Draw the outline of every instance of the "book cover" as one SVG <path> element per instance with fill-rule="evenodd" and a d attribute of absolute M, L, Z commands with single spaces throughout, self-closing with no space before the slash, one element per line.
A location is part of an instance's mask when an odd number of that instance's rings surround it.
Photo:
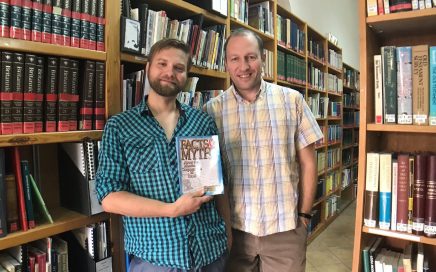
<path fill-rule="evenodd" d="M 53 7 L 52 6 L 52 1 L 54 0 L 43 0 L 43 4 L 42 25 L 42 34 L 41 41 L 44 43 L 51 43 L 52 41 L 52 11 Z"/>
<path fill-rule="evenodd" d="M 27 244 L 24 244 L 16 246 L 6 249 L 7 253 L 20 263 L 23 266 L 21 267 L 26 267 L 29 265 L 28 252 L 27 248 Z M 22 271 L 27 271 L 26 269 L 22 269 Z"/>
<path fill-rule="evenodd" d="M 182 194 L 193 192 L 204 189 L 206 195 L 212 195 L 223 194 L 224 190 L 222 170 L 220 154 L 219 142 L 217 134 L 212 136 L 177 137 L 176 141 L 179 172 L 180 190 Z"/>
<path fill-rule="evenodd" d="M 96 64 L 94 61 L 86 60 L 84 63 L 84 67 L 82 71 L 81 79 L 80 94 L 80 99 L 79 122 L 79 130 L 90 130 L 92 129 L 94 94 L 95 82 L 96 78 L 95 73 L 96 72 L 95 68 Z"/>
<path fill-rule="evenodd" d="M 407 232 L 412 234 L 413 222 L 413 206 L 414 202 L 413 198 L 414 190 L 414 184 L 415 162 L 415 156 L 413 153 L 409 158 L 409 181 L 408 202 L 408 228 Z"/>
<path fill-rule="evenodd" d="M 22 17 L 22 0 L 11 0 L 10 5 L 10 38 L 17 39 L 23 39 Z"/>
<path fill-rule="evenodd" d="M 43 106 L 44 88 L 44 84 L 43 86 L 45 75 L 44 71 L 45 61 L 44 57 L 40 56 L 36 56 L 36 79 L 35 86 L 36 84 L 35 91 L 35 100 L 34 104 L 35 108 L 35 115 L 34 119 L 35 123 L 35 132 L 43 132 Z"/>
<path fill-rule="evenodd" d="M 1 65 L 2 71 L 1 69 L 0 90 L 0 134 L 5 135 L 13 133 L 12 112 L 13 98 L 13 84 L 11 83 L 13 78 L 12 59 L 12 53 L 8 52 L 1 52 Z"/>
<path fill-rule="evenodd" d="M 44 200 L 34 179 L 32 175 L 30 173 L 29 175 L 29 179 L 31 186 L 31 187 L 33 194 L 33 198 L 32 198 L 37 205 L 34 205 L 35 208 L 35 206 L 39 207 L 40 212 L 42 213 L 46 220 L 50 223 L 54 223 L 50 213 L 49 212 Z"/>
<path fill-rule="evenodd" d="M 63 45 L 62 32 L 62 0 L 52 0 L 52 21 L 51 19 L 52 27 L 52 31 L 51 42 L 52 44 Z"/>
<path fill-rule="evenodd" d="M 398 177 L 397 192 L 397 228 L 396 226 L 397 231 L 407 232 L 408 224 L 408 208 L 409 182 L 409 154 L 399 154 L 397 159 L 398 165 L 398 174 L 397 179 Z"/>
<path fill-rule="evenodd" d="M 425 209 L 424 228 L 424 235 L 432 238 L 436 237 L 436 155 L 428 155 L 427 168 L 426 193 Z"/>
<path fill-rule="evenodd" d="M 24 75 L 23 98 L 23 133 L 35 133 L 35 116 L 36 108 L 35 104 L 36 98 L 36 55 L 30 54 L 26 54 L 24 64 Z"/>
<path fill-rule="evenodd" d="M 382 81 L 383 89 L 383 100 L 384 120 L 383 120 L 385 124 L 392 123 L 396 123 L 397 119 L 397 71 L 396 50 L 395 46 L 385 46 L 381 48 L 382 64 L 382 73 L 383 77 Z"/>
<path fill-rule="evenodd" d="M 70 102 L 71 80 L 71 60 L 66 58 L 59 58 L 58 83 L 58 100 L 57 107 L 58 105 L 57 114 L 58 114 L 57 119 L 57 131 L 69 131 Z"/>
<path fill-rule="evenodd" d="M 95 50 L 96 50 L 97 38 L 97 25 L 98 21 L 97 16 L 97 0 L 90 0 L 90 7 L 89 11 L 90 17 L 89 15 L 90 20 L 89 29 L 89 45 L 88 49 Z"/>
<path fill-rule="evenodd" d="M 391 201 L 392 192 L 391 188 L 392 174 L 391 176 L 392 170 L 392 153 L 381 153 L 380 156 L 380 167 L 379 174 L 380 172 L 379 199 L 379 225 L 380 229 L 389 230 L 391 221 Z"/>
<path fill-rule="evenodd" d="M 31 185 L 29 179 L 29 162 L 26 160 L 22 160 L 21 163 L 22 180 L 23 184 L 22 185 L 24 189 L 24 196 L 26 208 L 26 213 L 27 217 L 28 225 L 29 228 L 33 228 L 36 226 L 33 206 L 32 200 Z"/>
<path fill-rule="evenodd" d="M 62 5 L 61 3 L 62 10 L 61 15 L 61 34 L 62 32 L 61 39 L 62 39 L 61 44 L 65 46 L 70 46 L 71 44 L 71 16 L 72 0 L 62 0 Z"/>
<path fill-rule="evenodd" d="M 22 38 L 24 40 L 31 40 L 32 22 L 32 1 L 30 0 L 21 0 L 22 2 L 21 10 L 22 30 L 23 35 Z"/>
<path fill-rule="evenodd" d="M 71 47 L 80 47 L 80 41 L 81 21 L 81 0 L 72 0 L 71 24 Z"/>
<path fill-rule="evenodd" d="M 0 13 L 0 37 L 9 38 L 10 34 L 10 0 L 2 0 L 4 1 L 0 1 L 0 10 L 6 11 L 2 13 Z"/>
<path fill-rule="evenodd" d="M 57 125 L 56 126 L 57 108 L 57 102 L 58 98 L 57 91 L 58 66 L 58 58 L 54 57 L 48 57 L 47 60 L 45 83 L 44 96 L 44 132 L 52 132 L 56 131 Z"/>
<path fill-rule="evenodd" d="M 383 124 L 383 95 L 382 74 L 382 59 L 381 55 L 375 55 L 374 58 L 374 75 L 375 105 L 375 123 L 378 124 Z"/>
<path fill-rule="evenodd" d="M 7 228 L 9 233 L 16 231 L 20 228 L 18 226 L 19 218 L 17 194 L 17 190 L 16 185 L 15 176 L 11 174 L 12 175 L 6 175 L 5 178 L 6 193 L 7 205 Z"/>
<path fill-rule="evenodd" d="M 414 162 L 414 169 L 413 194 L 413 212 L 412 216 L 413 220 L 412 233 L 419 235 L 423 235 L 424 231 L 425 205 L 426 191 L 427 169 L 427 154 L 416 154 Z"/>
<path fill-rule="evenodd" d="M 429 74 L 430 80 L 430 103 L 429 124 L 432 125 L 436 125 L 436 46 L 431 46 L 429 54 L 430 54 L 430 58 L 429 62 L 430 70 Z"/>
<path fill-rule="evenodd" d="M 93 114 L 92 118 L 93 122 L 92 128 L 98 130 L 103 130 L 105 123 L 105 81 L 106 83 L 105 76 L 105 62 L 95 62 L 95 75 L 94 100 Z"/>
<path fill-rule="evenodd" d="M 11 113 L 12 117 L 12 130 L 13 134 L 23 133 L 23 102 L 24 80 L 24 69 L 25 71 L 24 64 L 25 58 L 24 54 L 18 53 L 9 53 L 12 54 L 12 57 L 13 64 L 12 69 L 12 90 L 13 94 L 12 101 L 12 109 Z"/>
<path fill-rule="evenodd" d="M 429 49 L 428 45 L 419 45 L 412 47 L 412 54 L 413 76 L 412 84 L 413 88 L 412 90 L 413 96 L 412 100 L 413 102 L 413 124 L 418 125 L 428 125 L 429 103 L 429 70 L 428 53 Z"/>
<path fill-rule="evenodd" d="M 394 13 L 397 12 L 401 12 L 409 10 L 412 10 L 412 1 L 410 0 L 390 0 L 390 12 Z"/>
<path fill-rule="evenodd" d="M 41 42 L 42 40 L 42 35 L 43 15 L 43 0 L 33 0 L 32 5 L 32 16 L 31 23 L 32 21 L 31 34 L 31 39 L 32 41 Z"/>
<path fill-rule="evenodd" d="M 378 216 L 377 212 L 378 210 L 378 205 L 379 183 L 379 153 L 367 153 L 366 177 L 365 188 L 364 214 L 364 225 L 370 227 L 376 227 Z"/>
<path fill-rule="evenodd" d="M 391 222 L 391 230 L 396 231 L 397 221 L 397 207 L 398 179 L 398 163 L 396 157 L 394 157 L 392 161 L 392 201 Z"/>
<path fill-rule="evenodd" d="M 79 84 L 79 62 L 76 60 L 71 60 L 70 63 L 70 78 L 71 82 L 70 89 L 69 94 L 70 92 L 69 113 L 69 131 L 73 131 L 78 129 L 78 118 Z"/>
<path fill-rule="evenodd" d="M 101 51 L 105 51 L 105 23 L 106 25 L 105 18 L 105 0 L 98 0 L 97 13 L 97 36 L 96 38 L 97 42 L 96 46 L 96 50 Z M 144 22 L 142 23 L 146 24 L 147 20 L 146 20 L 148 5 L 144 3 L 145 4 L 141 4 L 140 11 L 140 16 L 145 16 Z M 141 41 L 145 36 L 146 32 L 144 30 L 141 34 Z M 141 28 L 145 30 L 147 28 Z"/>
<path fill-rule="evenodd" d="M 398 124 L 412 124 L 412 47 L 397 47 L 396 51 L 397 55 L 397 80 L 398 118 Z"/>
<path fill-rule="evenodd" d="M 28 229 L 28 225 L 26 208 L 25 201 L 23 184 L 20 163 L 20 157 L 19 148 L 15 146 L 12 150 L 12 154 L 13 170 L 15 176 L 18 205 L 19 211 L 19 216 L 21 228 L 22 231 L 27 231 Z"/>
<path fill-rule="evenodd" d="M 378 15 L 378 11 L 377 0 L 367 0 L 367 16 L 374 16 Z"/>
<path fill-rule="evenodd" d="M 90 28 L 89 30 L 90 24 L 90 0 L 82 0 L 81 7 L 81 12 L 80 33 L 80 48 L 88 49 L 89 48 L 90 38 L 89 34 Z"/>

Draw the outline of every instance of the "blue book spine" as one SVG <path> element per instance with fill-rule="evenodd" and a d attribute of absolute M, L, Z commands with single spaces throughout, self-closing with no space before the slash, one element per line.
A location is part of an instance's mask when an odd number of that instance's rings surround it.
<path fill-rule="evenodd" d="M 391 215 L 391 192 L 380 192 L 379 205 L 379 227 L 383 229 L 389 229 L 390 225 Z"/>
<path fill-rule="evenodd" d="M 429 62 L 430 70 L 430 105 L 429 124 L 432 125 L 436 125 L 436 46 L 432 46 L 431 48 L 430 46 L 430 64 Z"/>

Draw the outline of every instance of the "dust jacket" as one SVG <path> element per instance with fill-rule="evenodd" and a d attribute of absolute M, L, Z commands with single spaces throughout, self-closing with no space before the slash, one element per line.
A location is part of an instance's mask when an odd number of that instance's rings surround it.
<path fill-rule="evenodd" d="M 176 137 L 179 174 L 180 188 L 181 194 L 183 194 L 197 191 L 203 188 L 206 195 L 216 195 L 223 194 L 224 190 L 222 169 L 219 144 L 218 135 L 213 135 L 211 136 Z"/>

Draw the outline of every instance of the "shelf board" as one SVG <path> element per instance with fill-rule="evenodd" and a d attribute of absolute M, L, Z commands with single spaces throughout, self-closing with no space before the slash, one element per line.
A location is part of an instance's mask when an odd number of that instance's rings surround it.
<path fill-rule="evenodd" d="M 340 117 L 335 117 L 329 116 L 328 119 L 330 121 L 339 121 L 343 119 Z"/>
<path fill-rule="evenodd" d="M 367 25 L 371 27 L 383 35 L 398 35 L 403 36 L 413 32 L 418 31 L 427 32 L 428 34 L 433 33 L 436 28 L 436 9 L 432 8 L 430 9 L 416 10 L 404 12 L 393 13 L 375 16 L 371 16 L 366 18 Z"/>
<path fill-rule="evenodd" d="M 362 232 L 383 236 L 401 239 L 411 241 L 418 242 L 431 245 L 436 246 L 436 239 L 430 238 L 424 236 L 420 236 L 412 234 L 401 232 L 387 230 L 383 230 L 378 228 L 372 228 L 365 226 L 362 227 Z"/>
<path fill-rule="evenodd" d="M 314 150 L 322 149 L 326 147 L 326 146 L 325 142 L 324 144 L 313 147 L 316 149 Z"/>
<path fill-rule="evenodd" d="M 329 64 L 327 65 L 328 69 L 329 72 L 333 72 L 337 74 L 342 75 L 342 70 L 339 68 L 334 67 Z"/>
<path fill-rule="evenodd" d="M 407 125 L 401 125 L 391 124 L 393 125 L 385 124 L 367 124 L 367 131 L 389 132 L 393 132 L 414 133 L 436 133 L 436 126 L 429 126 Z"/>
<path fill-rule="evenodd" d="M 332 91 L 327 91 L 328 95 L 331 96 L 342 97 L 342 93 L 340 93 Z"/>
<path fill-rule="evenodd" d="M 325 94 L 326 92 L 325 90 L 321 90 L 311 86 L 312 85 L 308 85 L 307 88 L 309 91 L 317 92 L 320 93 Z"/>
<path fill-rule="evenodd" d="M 282 45 L 278 44 L 277 47 L 280 50 L 286 52 L 284 53 L 288 53 L 299 57 L 304 59 L 305 58 L 305 54 L 303 52 L 299 52 L 291 48 L 286 47 Z"/>
<path fill-rule="evenodd" d="M 66 46 L 63 46 L 45 43 L 22 40 L 7 38 L 0 38 L 0 50 L 37 54 L 41 54 L 53 56 L 58 56 L 72 58 L 76 58 L 93 60 L 98 61 L 106 61 L 106 52 L 85 49 Z"/>
<path fill-rule="evenodd" d="M 341 163 L 337 163 L 336 165 L 330 168 L 328 168 L 326 172 L 331 172 L 336 170 L 340 168 L 341 167 Z"/>
<path fill-rule="evenodd" d="M 136 55 L 123 52 L 122 51 L 120 57 L 121 61 L 126 62 L 138 64 L 143 65 L 145 66 L 147 62 L 147 57 L 143 56 Z"/>
<path fill-rule="evenodd" d="M 273 42 L 274 40 L 274 36 L 265 33 L 249 25 L 239 21 L 238 20 L 234 18 L 230 18 L 231 28 L 238 28 L 240 27 L 251 30 L 252 31 L 259 35 L 261 39 L 265 42 Z"/>
<path fill-rule="evenodd" d="M 341 141 L 333 141 L 335 142 L 328 143 L 328 147 L 339 145 L 343 142 Z"/>
<path fill-rule="evenodd" d="M 196 66 L 192 66 L 189 72 L 190 73 L 203 76 L 213 77 L 218 78 L 225 79 L 227 78 L 227 74 L 228 73 L 215 70 L 213 70 Z"/>
<path fill-rule="evenodd" d="M 307 88 L 306 87 L 306 85 L 298 83 L 290 82 L 282 80 L 277 80 L 277 83 L 281 85 L 283 85 L 289 87 L 303 89 Z"/>
<path fill-rule="evenodd" d="M 342 148 L 343 150 L 348 149 L 354 147 L 354 144 L 346 144 L 348 145 L 344 145 Z"/>
<path fill-rule="evenodd" d="M 319 66 L 325 67 L 326 65 L 325 61 L 323 60 L 317 59 L 319 58 L 314 57 L 309 54 L 307 56 L 308 61 L 312 62 L 318 65 Z"/>
<path fill-rule="evenodd" d="M 57 132 L 48 132 L 28 134 L 0 135 L 0 147 L 17 146 L 27 145 L 42 144 L 56 143 L 67 142 L 75 142 L 82 141 L 90 139 L 93 140 L 97 140 L 101 139 L 103 130 L 91 130 L 89 131 L 79 131 Z"/>
<path fill-rule="evenodd" d="M 38 225 L 34 228 L 28 230 L 24 232 L 22 231 L 13 232 L 0 239 L 0 250 L 1 250 L 18 245 L 27 243 L 35 240 L 65 232 L 100 221 L 105 220 L 109 218 L 109 214 L 103 213 L 89 217 L 60 207 L 55 210 L 50 212 L 53 218 L 54 222 L 53 224 L 46 224 Z"/>

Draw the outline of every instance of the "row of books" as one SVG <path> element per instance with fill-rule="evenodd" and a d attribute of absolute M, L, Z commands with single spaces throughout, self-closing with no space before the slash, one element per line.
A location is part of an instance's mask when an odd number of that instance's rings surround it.
<path fill-rule="evenodd" d="M 360 79 L 360 75 L 358 71 L 353 69 L 350 69 L 344 66 L 343 69 L 343 74 L 344 86 L 351 88 L 358 89 L 359 89 Z"/>
<path fill-rule="evenodd" d="M 1 63 L 2 71 L 1 84 L 2 90 L 1 95 L 0 129 L 3 135 L 10 134 L 63 131 L 99 129 L 103 129 L 105 121 L 105 62 L 86 61 L 82 62 L 66 58 L 46 57 L 29 54 L 6 52 L 1 52 Z"/>
<path fill-rule="evenodd" d="M 78 47 L 93 50 L 105 51 L 105 0 L 80 0 L 64 1 L 40 0 L 36 1 L 28 0 L 21 0 L 19 1 L 2 1 L 0 5 L 1 9 L 0 18 L 0 37 L 28 40 L 38 42 L 49 43 L 66 46 Z"/>
<path fill-rule="evenodd" d="M 324 42 L 317 39 L 309 35 L 308 38 L 308 55 L 323 62 L 324 62 L 325 58 L 325 53 Z"/>
<path fill-rule="evenodd" d="M 301 58 L 294 55 L 285 53 L 279 50 L 277 52 L 277 76 L 279 80 L 287 81 L 293 83 L 302 84 L 306 84 L 306 64 L 305 60 Z"/>
<path fill-rule="evenodd" d="M 328 52 L 329 53 L 328 58 L 328 64 L 334 68 L 341 70 L 342 70 L 342 55 L 341 53 L 336 51 L 332 49 L 329 49 Z"/>
<path fill-rule="evenodd" d="M 335 117 L 339 118 L 342 114 L 342 102 L 338 102 L 332 101 L 327 105 L 329 105 L 328 110 L 328 116 L 331 117 Z"/>
<path fill-rule="evenodd" d="M 342 173 L 339 171 L 333 171 L 335 172 L 331 172 L 326 175 L 325 184 L 325 193 L 328 194 L 329 194 L 333 192 L 338 189 L 341 185 Z"/>
<path fill-rule="evenodd" d="M 385 46 L 381 48 L 381 55 L 374 55 L 375 116 L 375 120 L 376 124 L 391 124 L 436 125 L 436 46 L 429 47 L 428 45 L 418 45 L 416 46 L 407 46 L 403 47 Z"/>
<path fill-rule="evenodd" d="M 386 14 L 413 10 L 426 9 L 436 7 L 436 0 L 367 0 L 367 12 L 368 16 L 373 16 Z"/>
<path fill-rule="evenodd" d="M 359 107 L 360 103 L 360 94 L 355 92 L 351 92 L 353 93 L 344 93 L 343 96 L 343 106 L 346 107 Z"/>
<path fill-rule="evenodd" d="M 122 99 L 122 112 L 132 108 L 140 103 L 143 97 L 147 92 L 147 88 L 148 88 L 147 84 L 144 84 L 145 78 L 145 70 L 141 70 L 129 74 L 123 75 L 122 87 L 122 91 L 121 95 Z M 124 65 L 121 65 L 121 74 L 124 74 Z"/>
<path fill-rule="evenodd" d="M 342 142 L 343 146 L 347 146 L 353 144 L 354 144 L 353 134 L 354 136 L 353 130 L 348 129 L 344 129 L 343 131 L 343 135 Z"/>
<path fill-rule="evenodd" d="M 312 112 L 315 118 L 326 118 L 328 113 L 328 106 L 329 98 L 322 95 L 323 94 L 317 93 L 310 93 L 307 101 L 308 105 Z"/>
<path fill-rule="evenodd" d="M 435 205 L 434 201 L 435 197 L 434 189 L 436 177 L 436 155 L 423 153 L 412 154 L 404 153 L 395 154 L 391 153 L 380 153 L 372 152 L 367 154 L 366 180 L 365 191 L 364 216 L 364 225 L 370 227 L 379 227 L 380 229 L 411 233 L 431 237 L 436 237 L 436 231 L 434 219 L 436 215 Z"/>
<path fill-rule="evenodd" d="M 315 150 L 315 156 L 317 160 L 317 171 L 318 175 L 322 174 L 326 169 L 325 167 L 326 163 L 326 152 L 323 150 Z"/>
<path fill-rule="evenodd" d="M 344 149 L 342 152 L 342 161 L 343 165 L 350 165 L 353 161 L 353 150 L 351 149 Z"/>
<path fill-rule="evenodd" d="M 278 44 L 283 47 L 288 48 L 300 53 L 304 54 L 306 33 L 298 26 L 298 24 L 291 19 L 287 18 L 277 15 L 277 36 Z"/>
<path fill-rule="evenodd" d="M 335 148 L 329 148 L 327 151 L 326 161 L 327 163 L 327 168 L 330 169 L 336 166 L 340 163 L 341 159 L 341 153 L 342 155 L 341 148 L 337 147 Z"/>
<path fill-rule="evenodd" d="M 230 7 L 229 5 L 230 13 L 230 17 L 233 18 L 242 23 L 248 24 L 248 16 L 249 4 L 249 0 L 230 0 Z"/>
<path fill-rule="evenodd" d="M 367 243 L 367 244 L 362 250 L 362 270 L 365 272 L 369 272 L 373 271 L 378 272 L 388 271 L 409 272 L 415 271 L 422 272 L 430 271 L 428 260 L 428 257 L 425 253 L 423 243 L 408 242 L 404 248 L 405 249 L 393 249 L 385 245 L 383 237 L 372 237 Z"/>
<path fill-rule="evenodd" d="M 335 93 L 341 95 L 342 95 L 343 91 L 343 82 L 342 78 L 341 78 L 336 75 L 328 73 L 326 73 L 326 76 L 325 76 L 327 80 L 326 85 L 328 92 Z"/>
<path fill-rule="evenodd" d="M 338 212 L 340 205 L 340 196 L 334 194 L 327 199 L 326 198 L 324 209 L 324 220 L 326 220 L 333 216 Z"/>
<path fill-rule="evenodd" d="M 324 91 L 325 91 L 325 78 L 327 73 L 323 72 L 320 67 L 315 66 L 312 62 L 308 62 L 308 82 L 310 87 L 317 90 Z"/>
<path fill-rule="evenodd" d="M 354 182 L 354 180 L 353 173 L 351 168 L 346 168 L 342 170 L 342 177 L 341 188 L 346 188 Z"/>
<path fill-rule="evenodd" d="M 260 3 L 250 4 L 248 10 L 248 25 L 249 25 L 262 32 L 272 36 L 274 35 L 274 28 L 272 10 L 274 9 L 270 5 L 270 1 L 265 1 Z"/>
<path fill-rule="evenodd" d="M 337 142 L 342 140 L 342 126 L 340 125 L 328 125 L 327 130 L 327 137 L 328 143 L 332 143 Z"/>
<path fill-rule="evenodd" d="M 265 49 L 263 51 L 265 58 L 262 76 L 265 77 L 269 78 L 273 78 L 274 72 L 274 55 L 272 51 Z"/>
<path fill-rule="evenodd" d="M 359 122 L 360 112 L 358 111 L 351 112 L 349 111 L 344 111 L 343 116 L 343 125 L 346 126 L 359 126 Z"/>

